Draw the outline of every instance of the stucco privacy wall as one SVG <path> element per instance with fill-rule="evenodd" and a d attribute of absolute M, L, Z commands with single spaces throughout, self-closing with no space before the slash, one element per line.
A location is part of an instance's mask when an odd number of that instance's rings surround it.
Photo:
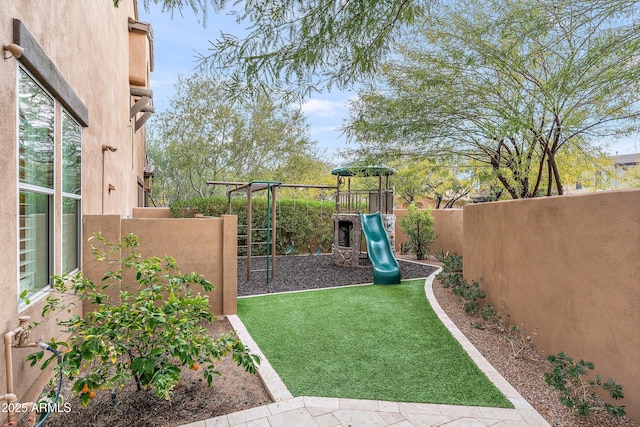
<path fill-rule="evenodd" d="M 640 421 L 640 264 L 640 190 L 610 192 L 470 205 L 464 207 L 464 275 L 467 280 L 482 278 L 481 287 L 487 291 L 487 301 L 508 316 L 509 323 L 523 326 L 528 331 L 537 331 L 534 341 L 539 352 L 544 355 L 564 352 L 577 360 L 581 358 L 594 362 L 596 372 L 606 379 L 613 378 L 623 385 L 628 415 L 636 421 Z"/>
<path fill-rule="evenodd" d="M 431 213 L 434 219 L 434 229 L 438 235 L 437 239 L 430 247 L 431 253 L 442 250 L 463 255 L 463 209 L 433 209 Z M 402 218 L 407 211 L 406 209 L 395 209 L 394 212 L 397 218 L 396 225 L 396 252 L 400 254 L 401 245 L 408 240 L 398 221 Z"/>
<path fill-rule="evenodd" d="M 31 47 L 38 46 L 49 62 L 50 69 L 55 69 L 75 95 L 74 99 L 85 107 L 79 110 L 86 121 L 82 121 L 82 208 L 84 213 L 107 213 L 129 216 L 133 207 L 137 205 L 136 176 L 143 176 L 144 158 L 144 128 L 133 134 L 130 126 L 129 39 L 128 18 L 136 18 L 136 0 L 123 1 L 117 9 L 111 1 L 47 0 L 29 1 L 7 1 L 0 3 L 0 44 L 5 45 L 16 41 L 14 19 L 20 20 L 26 32 L 21 33 L 23 38 L 36 44 L 25 45 L 23 58 L 0 58 L 0 140 L 3 146 L 0 161 L 0 238 L 2 243 L 3 257 L 0 269 L 0 285 L 3 297 L 3 306 L 0 312 L 0 329 L 3 333 L 17 327 L 17 315 L 29 315 L 37 321 L 44 301 L 34 300 L 28 308 L 18 311 L 18 213 L 17 90 L 18 67 L 30 59 L 38 58 Z M 24 358 L 31 350 L 13 350 L 15 391 L 21 401 L 27 401 L 35 398 L 49 378 L 45 375 L 39 376 L 39 369 L 25 367 Z M 55 203 L 51 208 L 55 219 L 52 231 L 52 273 L 60 274 L 62 261 L 61 203 Z M 50 338 L 57 335 L 54 326 L 45 322 L 31 333 L 35 337 Z M 61 188 L 61 173 L 58 167 L 55 177 L 54 200 L 60 200 Z M 0 370 L 0 394 L 4 394 L 6 383 L 3 355 Z M 105 153 L 104 181 L 102 143 L 118 147 L 116 152 Z M 55 140 L 60 141 L 61 124 L 58 120 L 55 124 Z M 55 115 L 61 117 L 61 104 L 57 102 Z M 60 145 L 56 144 L 55 151 L 58 159 L 62 151 Z M 117 190 L 109 192 L 106 187 L 110 182 Z"/>
<path fill-rule="evenodd" d="M 122 237 L 132 233 L 138 236 L 140 245 L 138 250 L 144 257 L 154 256 L 163 257 L 167 255 L 174 257 L 178 265 L 183 273 L 198 272 L 214 284 L 214 290 L 208 293 L 211 311 L 218 315 L 236 314 L 237 288 L 237 216 L 225 215 L 219 218 L 176 219 L 170 218 L 146 218 L 122 219 L 116 215 L 85 216 L 84 235 L 89 237 L 99 230 L 108 242 L 119 242 Z M 97 267 L 92 260 L 90 245 L 85 245 L 85 263 L 83 270 L 85 275 L 95 281 L 100 281 L 107 266 Z M 143 216 L 145 209 L 137 209 L 137 215 Z M 129 277 L 128 283 L 133 283 L 133 277 Z M 153 216 L 157 211 L 153 210 L 149 213 Z"/>

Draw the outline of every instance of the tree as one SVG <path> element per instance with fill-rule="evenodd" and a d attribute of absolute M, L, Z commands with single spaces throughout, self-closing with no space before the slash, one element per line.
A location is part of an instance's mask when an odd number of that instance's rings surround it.
<path fill-rule="evenodd" d="M 399 224 L 407 236 L 409 248 L 411 252 L 415 253 L 418 260 L 423 260 L 429 253 L 429 247 L 438 237 L 437 233 L 433 230 L 434 220 L 429 209 L 423 210 L 419 210 L 414 204 L 410 204 L 405 215 L 399 220 Z"/>
<path fill-rule="evenodd" d="M 360 151 L 373 155 L 399 157 L 404 155 L 419 158 L 456 154 L 487 165 L 512 199 L 564 193 L 560 158 L 572 151 L 590 156 L 600 154 L 602 148 L 592 143 L 600 138 L 629 134 L 637 128 L 639 113 L 638 102 L 640 97 L 637 61 L 640 32 L 631 12 L 638 8 L 621 2 L 573 2 L 549 4 L 535 0 L 500 2 L 488 0 L 469 0 L 444 3 L 398 46 L 396 59 L 382 66 L 382 84 L 369 86 L 351 106 L 351 118 L 347 128 L 349 135 L 359 141 Z"/>
<path fill-rule="evenodd" d="M 440 209 L 443 202 L 445 209 L 452 208 L 457 201 L 465 197 L 475 188 L 479 187 L 485 177 L 480 173 L 468 162 L 461 161 L 459 166 L 451 167 L 451 158 L 444 162 L 439 159 L 426 159 L 417 161 L 403 161 L 397 169 L 398 173 L 394 179 L 395 189 L 407 204 L 415 203 L 419 197 L 429 196 L 434 200 L 436 209 Z"/>
<path fill-rule="evenodd" d="M 197 273 L 184 274 L 180 272 L 175 259 L 169 256 L 144 258 L 138 251 L 139 243 L 137 236 L 130 234 L 124 238 L 122 243 L 109 243 L 98 233 L 90 239 L 96 239 L 91 248 L 96 261 L 105 262 L 107 270 L 99 284 L 95 283 L 79 272 L 72 275 L 52 277 L 52 291 L 42 309 L 43 319 L 55 316 L 57 325 L 70 335 L 69 342 L 52 340 L 48 345 L 55 353 L 40 366 L 44 370 L 54 359 L 60 358 L 56 369 L 73 381 L 71 388 L 80 398 L 83 406 L 87 406 L 101 388 L 111 390 L 115 400 L 115 390 L 134 378 L 139 392 L 143 387 L 153 390 L 158 398 L 170 399 L 171 392 L 178 384 L 182 370 L 186 368 L 198 370 L 201 364 L 206 385 L 211 386 L 214 376 L 219 374 L 215 366 L 222 357 L 229 356 L 247 371 L 254 374 L 260 361 L 259 357 L 250 353 L 240 340 L 230 335 L 210 336 L 206 326 L 216 318 L 210 311 L 208 296 L 202 293 L 213 291 L 213 284 Z M 27 357 L 32 367 L 45 356 L 42 350 Z M 91 308 L 80 316 L 72 308 L 84 305 Z M 117 292 L 107 292 L 108 288 L 117 289 Z"/>
<path fill-rule="evenodd" d="M 569 146 L 559 154 L 557 161 L 562 180 L 566 183 L 568 187 L 575 186 L 576 189 L 584 188 L 593 191 L 611 189 L 615 178 L 615 170 L 612 158 L 604 154 L 596 155 L 588 154 L 594 150 L 587 150 L 586 154 L 582 151 L 578 150 L 573 146 Z"/>
<path fill-rule="evenodd" d="M 211 54 L 201 56 L 202 64 L 227 78 L 232 94 L 253 98 L 264 93 L 279 92 L 289 98 L 300 99 L 321 88 L 336 85 L 343 88 L 376 70 L 379 60 L 387 53 L 389 43 L 404 25 L 409 24 L 424 13 L 429 1 L 327 0 L 300 1 L 296 0 L 263 0 L 234 3 L 227 12 L 235 17 L 236 21 L 249 26 L 248 35 L 240 37 L 229 34 L 221 34 L 217 40 L 211 42 Z M 205 24 L 209 5 L 217 12 L 227 8 L 226 0 L 144 0 L 146 8 L 151 3 L 162 3 L 164 11 L 173 13 L 187 7 L 203 17 Z M 121 0 L 114 0 L 117 7 Z"/>
<path fill-rule="evenodd" d="M 266 96 L 240 107 L 229 99 L 224 92 L 221 84 L 208 75 L 195 74 L 186 78 L 180 77 L 169 109 L 159 114 L 150 127 L 148 154 L 157 171 L 153 194 L 162 206 L 180 198 L 209 195 L 212 188 L 205 183 L 209 180 L 246 180 L 269 179 L 280 171 L 280 176 L 302 158 L 319 161 L 309 134 L 308 124 L 302 112 L 274 102 Z"/>
<path fill-rule="evenodd" d="M 640 188 L 640 165 L 636 164 L 635 166 L 631 166 L 627 168 L 623 168 L 623 185 L 629 188 Z"/>

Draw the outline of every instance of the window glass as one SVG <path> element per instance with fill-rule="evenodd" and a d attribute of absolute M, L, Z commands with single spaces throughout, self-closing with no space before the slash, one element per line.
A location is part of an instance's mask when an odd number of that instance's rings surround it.
<path fill-rule="evenodd" d="M 19 79 L 19 178 L 21 183 L 28 184 L 53 190 L 54 144 L 54 101 L 26 72 L 20 69 Z"/>
<path fill-rule="evenodd" d="M 52 258 L 51 242 L 52 238 L 52 207 L 54 176 L 54 100 L 21 68 L 19 74 L 18 90 L 19 190 L 19 250 L 20 292 L 26 290 L 32 293 L 48 286 L 51 272 Z"/>
<path fill-rule="evenodd" d="M 63 247 L 62 266 L 62 270 L 63 274 L 69 273 L 79 268 L 80 256 L 80 200 L 66 197 L 63 197 L 62 242 Z"/>
<path fill-rule="evenodd" d="M 63 160 L 63 192 L 79 195 L 81 194 L 81 127 L 64 111 L 62 119 L 62 138 Z"/>
<path fill-rule="evenodd" d="M 62 117 L 62 174 L 63 178 L 62 187 L 63 194 L 62 205 L 62 273 L 66 274 L 80 268 L 80 255 L 81 199 L 81 127 L 64 111 Z"/>
<path fill-rule="evenodd" d="M 19 249 L 20 291 L 27 290 L 32 293 L 48 286 L 50 273 L 50 195 L 28 191 L 20 191 L 19 196 L 20 209 L 19 220 Z"/>

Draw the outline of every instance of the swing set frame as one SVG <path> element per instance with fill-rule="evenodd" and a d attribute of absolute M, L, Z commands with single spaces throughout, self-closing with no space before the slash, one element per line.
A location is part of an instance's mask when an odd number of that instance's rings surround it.
<path fill-rule="evenodd" d="M 235 193 L 242 192 L 246 192 L 247 196 L 247 225 L 237 225 L 246 227 L 247 251 L 247 263 L 246 280 L 250 281 L 252 272 L 266 271 L 266 283 L 269 284 L 271 279 L 275 278 L 276 242 L 277 218 L 276 202 L 277 188 L 289 188 L 324 189 L 338 191 L 336 186 L 304 184 L 288 184 L 276 181 L 255 181 L 247 182 L 225 181 L 207 181 L 207 184 L 214 186 L 222 185 L 227 187 L 227 209 L 229 214 L 231 214 L 231 198 Z M 267 204 L 267 223 L 263 229 L 258 229 L 252 228 L 252 201 L 253 193 L 266 190 L 268 191 Z M 252 270 L 251 266 L 252 248 L 256 244 L 266 244 L 267 248 L 266 269 Z M 266 242 L 251 242 L 252 231 L 257 231 L 259 230 L 266 231 L 267 238 Z M 320 252 L 317 250 L 315 254 L 309 250 L 312 254 L 316 255 Z"/>

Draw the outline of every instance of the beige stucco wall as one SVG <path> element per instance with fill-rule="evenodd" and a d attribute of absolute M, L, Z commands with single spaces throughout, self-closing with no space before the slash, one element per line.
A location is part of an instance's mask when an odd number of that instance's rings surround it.
<path fill-rule="evenodd" d="M 430 247 L 431 253 L 442 251 L 463 255 L 463 209 L 432 209 L 431 213 L 434 219 L 434 229 L 438 235 L 437 239 Z M 407 241 L 407 237 L 398 222 L 408 210 L 404 209 L 395 209 L 394 212 L 397 218 L 396 227 L 396 252 L 399 253 L 403 243 Z"/>
<path fill-rule="evenodd" d="M 464 208 L 464 275 L 467 280 L 482 278 L 482 288 L 487 291 L 487 301 L 508 316 L 509 322 L 537 332 L 534 341 L 539 352 L 544 355 L 564 352 L 577 360 L 581 358 L 595 362 L 595 371 L 606 379 L 611 377 L 623 384 L 628 415 L 636 421 L 640 421 L 640 306 L 640 190 L 611 192 L 469 205 Z"/>
<path fill-rule="evenodd" d="M 132 233 L 138 236 L 140 245 L 137 251 L 145 257 L 154 256 L 163 257 L 167 255 L 175 258 L 178 265 L 183 273 L 198 272 L 214 284 L 214 290 L 208 293 L 211 311 L 218 315 L 236 314 L 237 288 L 237 217 L 233 215 L 224 215 L 219 218 L 207 218 L 181 219 L 144 217 L 144 213 L 139 213 L 141 217 L 132 219 L 122 219 L 116 215 L 105 215 L 85 216 L 84 235 L 89 236 L 98 231 L 110 242 L 119 242 L 122 237 Z M 107 266 L 97 266 L 92 257 L 89 245 L 86 244 L 84 274 L 94 281 L 100 281 Z"/>
<path fill-rule="evenodd" d="M 129 116 L 131 102 L 129 76 L 129 42 L 128 17 L 135 17 L 134 1 L 123 1 L 117 9 L 109 1 L 79 2 L 72 0 L 41 0 L 36 5 L 32 2 L 4 2 L 0 14 L 0 36 L 3 44 L 12 42 L 13 18 L 20 19 L 89 110 L 89 126 L 83 130 L 83 209 L 85 214 L 114 213 L 130 215 L 133 207 L 137 206 L 137 176 L 143 177 L 144 159 L 144 127 L 134 134 Z M 16 78 L 18 59 L 0 60 L 0 110 L 0 133 L 5 141 L 16 141 Z M 1 166 L 4 173 L 0 178 L 0 184 L 11 184 L 2 188 L 15 188 L 15 142 L 12 153 L 5 151 Z M 104 153 L 105 178 L 103 183 L 103 154 L 101 148 L 103 144 L 113 145 L 118 151 Z M 113 184 L 115 191 L 107 191 L 108 184 Z"/>
<path fill-rule="evenodd" d="M 88 111 L 88 126 L 82 131 L 82 209 L 85 214 L 111 213 L 120 216 L 130 216 L 137 203 L 137 176 L 143 177 L 144 159 L 144 128 L 133 134 L 129 114 L 131 102 L 129 76 L 129 42 L 128 19 L 137 17 L 135 0 L 122 1 L 117 9 L 111 1 L 41 0 L 37 1 L 3 1 L 0 10 L 0 45 L 13 42 L 14 18 L 20 20 Z M 19 312 L 18 305 L 18 251 L 17 130 L 16 91 L 18 67 L 21 61 L 13 57 L 8 59 L 0 59 L 0 139 L 3 147 L 0 159 L 0 235 L 3 253 L 0 281 L 3 297 L 3 308 L 0 314 L 0 329 L 3 333 L 17 327 L 17 315 L 30 315 L 37 320 L 44 301 L 33 301 L 30 306 Z M 23 400 L 32 400 L 48 379 L 45 375 L 36 380 L 39 370 L 24 367 L 25 350 L 15 350 L 14 377 L 18 396 Z M 53 273 L 60 274 L 62 266 L 61 203 L 54 205 L 54 250 Z M 33 330 L 33 336 L 50 338 L 58 334 L 50 325 L 44 324 Z M 0 367 L 0 394 L 4 394 L 6 383 L 3 355 Z M 61 187 L 61 172 L 57 166 L 55 190 L 55 199 L 60 201 Z M 104 154 L 104 180 L 102 144 L 114 145 L 119 150 Z M 56 122 L 56 142 L 60 135 L 60 123 Z M 62 107 L 57 102 L 56 117 L 60 117 Z M 117 189 L 109 193 L 106 188 L 110 183 Z M 61 149 L 57 143 L 56 151 L 59 156 Z"/>
<path fill-rule="evenodd" d="M 161 207 L 159 208 L 147 207 L 145 208 L 134 208 L 133 213 L 133 218 L 173 218 L 173 217 L 169 208 Z"/>
<path fill-rule="evenodd" d="M 148 87 L 149 71 L 149 45 L 147 35 L 143 33 L 145 32 L 133 31 L 129 33 L 129 79 L 131 84 L 142 87 Z"/>

